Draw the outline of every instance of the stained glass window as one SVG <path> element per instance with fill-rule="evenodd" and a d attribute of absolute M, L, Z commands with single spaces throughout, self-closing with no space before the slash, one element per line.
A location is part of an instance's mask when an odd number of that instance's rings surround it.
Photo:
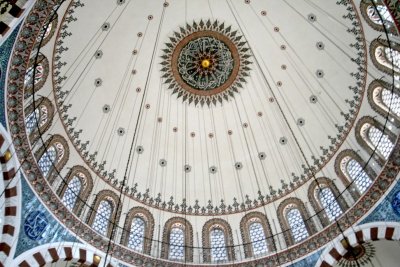
<path fill-rule="evenodd" d="M 40 119 L 40 113 L 38 109 L 35 109 L 34 112 L 32 112 L 27 116 L 25 120 L 26 128 L 28 134 L 32 133 L 35 128 L 37 127 L 37 123 L 36 120 L 39 119 Z"/>
<path fill-rule="evenodd" d="M 173 227 L 171 230 L 170 234 L 169 247 L 169 251 L 168 256 L 170 260 L 184 260 L 184 254 L 185 250 L 184 245 L 184 231 L 182 228 L 178 227 Z"/>
<path fill-rule="evenodd" d="M 112 207 L 110 202 L 106 200 L 102 200 L 104 201 L 101 201 L 97 209 L 96 211 L 95 209 L 96 214 L 95 218 L 93 222 L 92 227 L 94 230 L 100 234 L 105 235 L 107 234 L 108 227 L 109 221 L 112 211 Z"/>
<path fill-rule="evenodd" d="M 354 181 L 354 183 L 360 192 L 360 193 L 364 193 L 370 186 L 372 182 L 371 180 L 359 162 L 353 159 L 350 159 L 347 164 L 346 169 L 347 172 L 349 177 Z"/>
<path fill-rule="evenodd" d="M 382 131 L 377 128 L 373 126 L 371 126 L 368 132 L 368 137 L 371 142 L 376 149 L 380 152 L 386 160 L 389 156 L 394 146 L 394 145 L 390 140 L 388 136 L 388 135 L 382 133 Z"/>
<path fill-rule="evenodd" d="M 400 52 L 392 49 L 388 47 L 385 47 L 385 54 L 389 64 L 393 64 L 394 67 L 399 68 L 400 68 Z"/>
<path fill-rule="evenodd" d="M 389 108 L 390 106 L 390 111 L 392 112 L 398 116 L 400 116 L 400 98 L 398 94 L 392 94 L 392 92 L 391 91 L 387 89 L 383 89 L 382 94 L 382 100 L 385 105 Z"/>
<path fill-rule="evenodd" d="M 36 65 L 36 70 L 35 72 L 33 66 L 29 67 L 27 71 L 26 72 L 24 83 L 24 86 L 32 86 L 33 79 L 34 79 L 34 83 L 36 84 L 42 79 L 44 71 L 44 68 L 42 64 L 40 63 Z M 35 75 L 35 77 L 32 76 Z"/>
<path fill-rule="evenodd" d="M 211 260 L 214 262 L 224 261 L 228 260 L 227 254 L 227 250 L 225 240 L 225 235 L 223 230 L 216 228 L 218 229 L 215 229 L 211 230 L 210 234 L 211 254 Z"/>
<path fill-rule="evenodd" d="M 75 176 L 70 180 L 70 181 L 68 184 L 64 194 L 62 200 L 65 206 L 70 210 L 72 210 L 74 207 L 77 199 L 80 193 L 81 189 L 81 182 L 79 178 Z"/>
<path fill-rule="evenodd" d="M 39 167 L 41 171 L 44 176 L 48 176 L 49 173 L 53 166 L 56 162 L 56 157 L 57 155 L 56 150 L 53 145 L 50 147 L 49 147 L 47 151 L 45 151 L 41 157 L 38 162 Z"/>
<path fill-rule="evenodd" d="M 291 229 L 292 237 L 295 243 L 299 242 L 308 237 L 309 235 L 307 229 L 300 212 L 297 208 L 291 208 L 287 213 L 287 219 L 290 229 Z"/>
<path fill-rule="evenodd" d="M 393 19 L 390 14 L 386 6 L 382 5 L 377 5 L 376 10 L 375 7 L 373 5 L 369 5 L 367 9 L 367 13 L 370 19 L 376 24 L 381 25 L 383 24 L 381 18 L 381 16 L 383 20 L 386 24 L 388 22 L 393 24 L 394 23 Z M 380 17 L 379 15 L 380 13 Z"/>
<path fill-rule="evenodd" d="M 335 198 L 335 197 L 331 189 L 327 187 L 324 188 L 319 191 L 319 198 L 322 205 L 330 221 L 332 221 L 340 215 L 342 214 L 342 210 L 339 205 Z"/>
<path fill-rule="evenodd" d="M 142 218 L 138 217 L 134 217 L 134 219 L 132 220 L 130 232 L 128 242 L 128 247 L 140 252 L 144 251 L 143 250 L 145 231 L 145 226 L 146 226 L 145 222 Z"/>
<path fill-rule="evenodd" d="M 253 255 L 256 256 L 268 253 L 268 249 L 265 235 L 264 230 L 261 223 L 257 222 L 254 222 L 250 224 L 249 229 L 250 238 L 252 245 L 253 251 Z"/>

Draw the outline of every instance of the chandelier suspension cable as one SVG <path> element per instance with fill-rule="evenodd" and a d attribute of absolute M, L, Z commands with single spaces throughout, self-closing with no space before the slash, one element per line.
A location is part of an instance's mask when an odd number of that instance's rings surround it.
<path fill-rule="evenodd" d="M 312 172 L 312 177 L 316 183 L 316 184 L 320 191 L 322 188 L 319 182 L 316 178 L 314 172 Z M 272 89 L 268 82 L 268 80 L 264 76 L 265 82 L 268 86 L 267 86 L 270 90 L 276 100 L 277 100 L 273 91 L 270 89 Z M 308 168 L 310 168 L 310 166 L 301 148 L 299 147 L 301 153 L 306 163 Z M 256 57 L 253 57 L 255 60 L 257 67 L 261 69 L 260 66 L 260 65 Z M 229 4 L 230 9 L 236 20 L 238 20 L 237 19 L 233 11 L 231 6 Z M 322 210 L 318 212 L 317 211 L 315 215 L 310 217 L 309 220 L 310 220 L 315 216 L 324 210 Z M 299 146 L 297 139 L 293 134 L 293 138 L 294 138 L 297 145 Z M 279 108 L 281 111 L 282 112 L 282 108 L 280 106 L 278 100 L 277 103 L 277 104 Z M 288 123 L 288 122 L 284 114 L 282 113 L 282 115 L 285 119 L 285 122 Z M 339 224 L 336 218 L 335 219 L 337 225 Z M 238 23 L 239 27 L 241 28 L 239 22 Z M 241 30 L 243 33 L 244 34 L 243 30 L 241 29 Z M 347 213 L 346 215 L 346 219 L 347 217 Z M 263 71 L 262 74 L 264 75 Z M 251 51 L 253 51 L 252 48 Z M 289 128 L 290 130 L 290 125 Z M 331 202 L 330 205 L 332 204 Z"/>
<path fill-rule="evenodd" d="M 119 195 L 115 216 L 113 220 L 112 228 L 106 255 L 106 261 L 110 251 L 112 242 L 115 235 L 115 229 L 118 222 L 116 222 L 118 211 L 120 207 L 121 203 L 121 198 L 123 194 L 123 190 L 125 185 L 128 178 L 127 176 L 130 168 L 131 162 L 134 152 L 134 146 L 137 136 L 139 129 L 139 125 L 142 120 L 143 116 L 143 112 L 145 100 L 146 99 L 149 86 L 151 71 L 154 65 L 155 57 L 158 45 L 161 30 L 164 19 L 166 7 L 164 6 L 162 10 L 160 21 L 158 28 L 156 39 L 153 49 L 152 55 L 150 61 L 150 65 L 145 85 L 143 91 L 143 96 L 141 101 L 139 110 L 133 135 L 126 166 L 124 175 L 122 183 L 120 190 Z"/>
<path fill-rule="evenodd" d="M 36 68 L 39 64 L 38 59 L 41 45 L 43 41 L 46 31 L 53 19 L 55 19 L 58 10 L 65 0 L 62 0 L 58 5 L 56 9 L 54 9 L 50 16 L 51 17 L 50 22 L 46 24 L 42 35 L 39 42 L 34 61 L 33 68 L 33 76 L 31 77 L 36 77 Z M 36 109 L 35 104 L 35 79 L 33 78 L 32 81 L 32 95 L 33 101 L 32 106 L 33 104 L 33 110 L 35 110 Z M 45 146 L 45 142 L 43 141 L 42 134 L 40 130 L 39 123 L 36 113 L 34 113 L 36 125 L 39 133 L 40 138 Z M 64 243 L 64 241 L 63 241 L 58 244 L 57 249 L 59 250 Z M 74 240 L 72 246 L 74 246 L 78 244 L 77 240 Z M 22 165 L 25 160 L 21 163 L 19 170 L 22 166 Z M 45 151 L 47 151 L 47 148 L 45 148 Z M 58 225 L 59 228 L 62 225 Z M 59 176 L 58 169 L 57 171 L 57 172 Z M 53 138 L 51 137 L 50 141 Z M 49 245 L 50 247 L 50 242 Z"/>
<path fill-rule="evenodd" d="M 184 135 L 185 135 L 184 139 L 185 155 L 185 161 L 183 162 L 187 163 L 187 141 L 187 137 L 186 135 L 188 134 L 187 129 L 188 125 L 187 124 L 187 105 L 185 105 L 185 110 L 184 114 L 185 118 Z M 216 138 L 215 137 L 215 142 L 211 142 L 215 144 L 213 145 L 211 145 L 211 150 L 215 152 L 214 153 L 211 154 L 217 155 L 218 159 L 220 154 L 218 151 L 218 142 Z M 185 178 L 183 182 L 184 192 L 185 199 L 186 199 L 187 193 L 187 189 L 186 178 L 187 174 L 184 174 Z M 122 186 L 120 191 L 119 204 L 121 201 L 121 196 L 124 186 Z M 113 230 L 112 233 L 114 233 L 114 226 L 116 227 L 119 227 L 114 225 L 118 223 L 115 221 L 112 222 L 113 226 Z M 39 127 L 39 123 L 37 117 L 36 119 L 35 117 L 38 130 L 40 131 Z M 130 178 L 126 176 L 125 175 L 123 183 L 126 183 L 127 180 L 125 180 Z M 40 135 L 41 141 L 42 139 L 43 144 L 45 144 L 44 139 L 43 141 L 42 135 Z M 394 69 L 393 71 L 393 84 L 394 86 Z M 391 109 L 391 105 L 390 104 L 389 109 L 388 116 Z M 34 67 L 34 74 L 36 70 L 36 64 Z M 187 215 L 187 214 L 185 211 L 184 213 L 185 219 Z M 215 130 L 215 123 L 213 119 L 213 124 Z M 132 144 L 131 149 L 131 153 L 134 146 Z M 221 160 L 219 158 L 218 163 L 219 165 L 221 161 Z M 243 191 L 241 194 L 242 200 L 243 198 Z M 392 55 L 392 65 L 393 63 L 393 59 L 394 57 Z M 378 147 L 375 147 L 374 152 L 374 154 L 377 148 Z M 393 52 L 391 48 L 390 49 L 390 50 L 393 55 Z M 231 150 L 231 153 L 234 157 L 234 154 Z M 254 140 L 254 134 L 252 131 L 253 138 Z M 109 242 L 111 242 L 112 238 L 110 238 Z M 391 102 L 393 98 L 393 93 L 392 95 Z M 385 125 L 384 127 L 386 127 L 387 119 Z M 53 168 L 55 168 L 54 163 L 53 164 Z M 211 195 L 212 194 L 212 190 L 210 190 Z M 270 90 L 273 90 L 271 89 L 273 88 L 269 87 Z M 49 139 L 52 140 L 53 136 Z M 61 179 L 65 182 L 64 178 Z M 236 100 L 235 98 L 235 102 L 237 106 Z M 207 151 L 207 157 L 209 156 Z M 132 168 L 132 166 L 129 166 L 129 168 Z M 135 155 L 132 155 L 132 159 L 134 156 Z M 239 185 L 240 190 L 242 189 Z M 389 48 L 390 46 L 390 41 L 389 43 Z M 143 98 L 142 100 L 142 105 L 143 103 Z M 203 120 L 204 118 L 204 113 L 203 115 Z M 392 88 L 392 93 L 393 91 L 393 87 Z M 51 126 L 54 127 L 54 124 Z M 383 135 L 382 135 L 380 139 L 381 139 Z M 128 158 L 128 162 L 129 164 L 129 160 Z M 253 160 L 251 160 L 252 162 L 253 164 Z M 57 174 L 61 177 L 61 175 Z M 39 64 L 40 62 L 36 63 Z M 133 141 L 137 141 L 137 138 L 136 140 Z M 142 109 L 143 108 L 139 109 L 142 110 Z M 247 136 L 245 135 L 244 135 L 245 137 Z M 168 145 L 165 146 L 168 147 Z M 56 170 L 57 172 L 59 171 L 57 170 Z M 224 191 L 221 192 L 224 193 Z M 262 72 L 261 68 L 260 69 Z M 33 82 L 34 84 L 34 79 Z M 35 116 L 36 118 L 36 113 Z M 61 118 L 56 118 L 59 119 Z M 47 152 L 47 147 L 46 150 Z M 217 151 L 216 153 L 215 150 Z M 303 156 L 305 157 L 304 154 Z M 275 206 L 275 201 L 274 204 Z M 117 210 L 118 212 L 118 207 Z M 34 99 L 34 97 L 32 98 Z M 36 101 L 32 101 L 34 102 Z M 205 125 L 204 123 L 203 125 Z M 222 169 L 221 167 L 220 169 Z M 85 204 L 87 204 L 86 202 Z M 375 6 L 375 3 L 374 4 Z M 161 26 L 160 27 L 161 29 Z M 385 128 L 384 129 L 385 131 Z M 257 147 L 257 144 L 256 145 Z M 257 149 L 258 151 L 258 148 Z M 115 154 L 115 151 L 114 152 Z M 127 167 L 128 169 L 128 166 Z M 136 166 L 135 167 L 136 169 Z M 210 178 L 210 175 L 209 176 Z M 239 182 L 239 179 L 238 180 Z M 236 183 L 236 180 L 235 181 Z M 211 186 L 211 183 L 210 184 Z M 346 189 L 347 191 L 347 188 Z M 175 192 L 174 193 L 175 195 Z M 264 207 L 265 209 L 265 206 Z"/>

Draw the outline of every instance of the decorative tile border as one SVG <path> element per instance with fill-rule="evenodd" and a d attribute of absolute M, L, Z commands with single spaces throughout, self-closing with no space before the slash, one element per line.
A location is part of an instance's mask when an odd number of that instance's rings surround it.
<path fill-rule="evenodd" d="M 23 82 L 26 66 L 16 64 L 12 61 L 9 73 L 8 97 L 7 102 L 9 111 L 10 129 L 18 155 L 23 156 L 26 160 L 23 165 L 28 180 L 45 203 L 57 218 L 88 243 L 101 250 L 107 250 L 109 240 L 96 234 L 89 226 L 82 223 L 80 219 L 70 213 L 53 193 L 47 182 L 42 176 L 32 156 L 25 132 L 23 128 L 24 123 L 22 113 L 23 108 L 22 101 L 18 101 L 23 97 L 20 87 Z M 385 165 L 382 172 L 375 181 L 371 188 L 354 206 L 338 219 L 337 224 L 345 229 L 356 223 L 380 198 L 390 186 L 400 169 L 400 142 L 397 142 L 394 151 Z M 258 264 L 270 266 L 289 263 L 298 258 L 303 257 L 315 250 L 327 244 L 340 233 L 336 224 L 331 224 L 322 231 L 314 235 L 305 241 L 278 253 L 252 261 L 252 264 Z M 13 58 L 18 57 L 26 63 L 29 59 L 29 54 L 34 44 L 34 38 L 40 29 L 39 24 L 44 21 L 56 2 L 51 0 L 38 0 L 33 10 L 28 17 L 15 47 Z M 185 266 L 190 264 L 165 261 L 136 253 L 115 243 L 111 243 L 111 248 L 114 257 L 132 264 L 148 266 L 158 264 L 166 266 Z M 249 261 L 235 264 L 241 266 L 247 266 Z"/>

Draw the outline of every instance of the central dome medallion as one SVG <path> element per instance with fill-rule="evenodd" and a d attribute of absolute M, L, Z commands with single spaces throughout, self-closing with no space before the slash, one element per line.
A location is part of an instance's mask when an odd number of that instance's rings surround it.
<path fill-rule="evenodd" d="M 251 62 L 247 60 L 251 55 L 244 39 L 237 31 L 233 31 L 230 26 L 225 27 L 224 23 L 220 23 L 217 21 L 212 22 L 209 20 L 205 22 L 201 21 L 198 23 L 195 22 L 191 25 L 187 24 L 186 27 L 180 27 L 179 32 L 174 32 L 173 36 L 169 38 L 170 42 L 167 43 L 164 52 L 161 72 L 164 72 L 163 78 L 170 89 L 185 101 L 194 102 L 195 105 L 215 104 L 234 96 L 234 92 L 238 92 L 244 82 L 250 68 L 248 66 Z"/>

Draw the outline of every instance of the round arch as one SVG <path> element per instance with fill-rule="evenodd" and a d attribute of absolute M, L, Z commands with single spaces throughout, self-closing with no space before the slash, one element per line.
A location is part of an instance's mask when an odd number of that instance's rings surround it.
<path fill-rule="evenodd" d="M 325 249 L 322 253 L 315 267 L 331 267 L 335 265 L 348 251 L 347 247 L 349 246 L 353 247 L 368 241 L 387 240 L 400 240 L 400 223 L 394 222 L 373 222 L 357 226 L 344 232 L 344 234 L 338 237 L 331 242 Z"/>

